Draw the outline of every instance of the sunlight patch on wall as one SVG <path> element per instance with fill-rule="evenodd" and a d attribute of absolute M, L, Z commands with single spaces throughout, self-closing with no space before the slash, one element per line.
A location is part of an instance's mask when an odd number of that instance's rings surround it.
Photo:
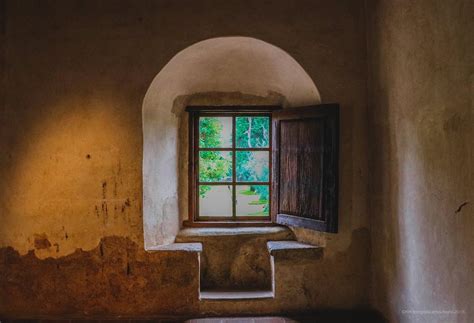
<path fill-rule="evenodd" d="M 70 98 L 46 109 L 31 128 L 22 130 L 22 148 L 12 152 L 15 163 L 12 167 L 6 189 L 5 204 L 1 213 L 2 227 L 9 229 L 2 231 L 0 245 L 13 247 L 23 254 L 34 248 L 39 257 L 60 256 L 74 252 L 77 248 L 90 249 L 96 247 L 102 236 L 113 235 L 129 236 L 130 225 L 141 227 L 141 223 L 130 223 L 130 208 L 137 208 L 140 202 L 140 187 L 140 183 L 124 182 L 133 180 L 130 167 L 122 161 L 121 155 L 135 154 L 126 120 L 115 112 L 118 102 L 80 98 Z"/>

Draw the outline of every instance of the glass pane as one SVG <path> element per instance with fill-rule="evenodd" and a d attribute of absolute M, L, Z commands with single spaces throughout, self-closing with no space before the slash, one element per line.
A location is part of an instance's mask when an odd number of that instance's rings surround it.
<path fill-rule="evenodd" d="M 269 135 L 270 117 L 236 117 L 236 148 L 268 148 L 270 140 Z"/>
<path fill-rule="evenodd" d="M 236 151 L 236 169 L 237 181 L 246 182 L 264 182 L 269 181 L 269 151 Z"/>
<path fill-rule="evenodd" d="M 232 152 L 214 151 L 199 151 L 199 182 L 227 182 L 232 181 Z"/>
<path fill-rule="evenodd" d="M 199 185 L 199 217 L 232 217 L 232 185 Z"/>
<path fill-rule="evenodd" d="M 236 185 L 236 216 L 269 216 L 269 185 Z"/>
<path fill-rule="evenodd" d="M 232 148 L 232 117 L 200 117 L 199 122 L 199 147 L 204 148 Z"/>

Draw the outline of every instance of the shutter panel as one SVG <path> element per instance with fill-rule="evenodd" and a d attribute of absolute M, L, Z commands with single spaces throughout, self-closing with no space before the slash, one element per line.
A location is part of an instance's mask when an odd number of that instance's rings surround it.
<path fill-rule="evenodd" d="M 271 211 L 273 221 L 280 224 L 302 227 L 328 232 L 337 233 L 338 217 L 338 154 L 339 116 L 339 106 L 335 104 L 324 104 L 324 105 L 296 108 L 290 108 L 273 113 L 272 164 L 272 198 Z"/>

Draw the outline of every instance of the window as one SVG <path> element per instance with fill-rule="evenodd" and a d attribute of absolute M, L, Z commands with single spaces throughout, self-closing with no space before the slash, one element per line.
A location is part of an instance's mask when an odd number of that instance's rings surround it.
<path fill-rule="evenodd" d="M 337 193 L 338 105 L 322 105 L 315 107 L 294 108 L 282 110 L 277 107 L 187 107 L 190 114 L 190 162 L 189 185 L 191 222 L 206 225 L 213 223 L 274 223 L 306 227 L 322 231 L 337 232 Z"/>
<path fill-rule="evenodd" d="M 194 188 L 190 193 L 193 198 L 194 219 L 201 221 L 270 221 L 271 156 L 271 114 L 268 109 L 258 108 L 254 109 L 223 111 L 219 112 L 200 109 L 192 114 L 192 151 L 190 155 L 193 159 L 195 168 L 191 178 Z"/>

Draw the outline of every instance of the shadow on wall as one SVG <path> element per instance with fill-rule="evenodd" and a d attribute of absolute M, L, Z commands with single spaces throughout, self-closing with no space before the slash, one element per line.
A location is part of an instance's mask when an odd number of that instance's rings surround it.
<path fill-rule="evenodd" d="M 394 321 L 473 322 L 474 281 L 472 277 L 474 233 L 474 220 L 472 204 L 474 190 L 472 152 L 473 124 L 472 115 L 472 54 L 473 43 L 467 30 L 472 30 L 473 21 L 467 1 L 456 1 L 431 3 L 423 1 L 412 2 L 408 7 L 401 8 L 396 1 L 372 1 L 368 24 L 369 60 L 371 64 L 369 72 L 370 108 L 371 171 L 370 196 L 372 253 L 372 305 Z"/>

